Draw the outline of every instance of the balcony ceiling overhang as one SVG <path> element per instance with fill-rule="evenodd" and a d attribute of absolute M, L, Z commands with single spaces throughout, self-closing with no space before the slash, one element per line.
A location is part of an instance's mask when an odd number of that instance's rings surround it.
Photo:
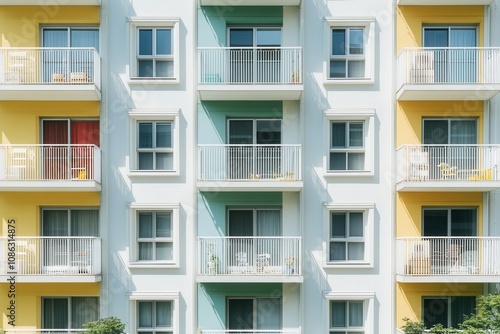
<path fill-rule="evenodd" d="M 303 85 L 199 85 L 198 88 L 200 99 L 204 101 L 229 101 L 238 100 L 242 101 L 251 100 L 264 100 L 268 101 L 285 100 L 300 100 L 303 92 Z"/>
<path fill-rule="evenodd" d="M 0 101 L 70 101 L 101 101 L 101 93 L 95 85 L 0 85 Z"/>
<path fill-rule="evenodd" d="M 489 192 L 500 188 L 500 181 L 464 181 L 444 180 L 442 181 L 402 181 L 397 184 L 396 189 L 399 192 Z"/>
<path fill-rule="evenodd" d="M 96 6 L 101 4 L 101 0 L 59 0 L 49 3 L 51 4 L 59 6 Z M 2 0 L 1 4 L 6 6 L 10 5 L 15 6 L 21 6 L 50 5 L 46 0 Z"/>
<path fill-rule="evenodd" d="M 83 180 L 73 181 L 69 180 L 61 181 L 46 180 L 40 181 L 0 181 L 0 192 L 97 192 L 101 191 L 101 184 L 92 180 Z"/>
<path fill-rule="evenodd" d="M 197 283 L 303 283 L 303 276 L 299 275 L 289 275 L 291 276 L 283 275 L 230 275 L 226 276 L 214 275 L 198 275 L 196 279 Z"/>
<path fill-rule="evenodd" d="M 398 0 L 398 5 L 433 5 L 444 6 L 448 5 L 452 6 L 471 5 L 490 5 L 492 2 L 492 0 Z"/>
<path fill-rule="evenodd" d="M 200 191 L 208 191 L 231 192 L 264 192 L 268 191 L 291 192 L 297 192 L 303 189 L 303 181 L 259 181 L 255 182 L 251 181 L 244 181 L 240 182 L 234 181 L 198 181 L 197 186 Z"/>
<path fill-rule="evenodd" d="M 400 101 L 420 101 L 424 100 L 431 101 L 443 101 L 466 100 L 485 101 L 489 100 L 499 92 L 500 92 L 500 84 L 483 84 L 471 85 L 467 84 L 457 85 L 442 85 L 438 84 L 418 85 L 406 84 L 401 87 L 397 93 L 397 99 Z"/>
<path fill-rule="evenodd" d="M 16 274 L 16 283 L 90 283 L 101 282 L 101 275 L 28 275 Z M 0 280 L 5 281 L 12 275 L 0 275 Z"/>
<path fill-rule="evenodd" d="M 434 275 L 421 275 L 417 276 L 407 275 L 402 275 L 398 274 L 396 277 L 397 282 L 406 283 L 498 283 L 498 275 Z"/>
<path fill-rule="evenodd" d="M 203 6 L 297 6 L 301 4 L 301 0 L 240 0 L 236 1 L 234 0 L 200 0 L 200 4 Z"/>

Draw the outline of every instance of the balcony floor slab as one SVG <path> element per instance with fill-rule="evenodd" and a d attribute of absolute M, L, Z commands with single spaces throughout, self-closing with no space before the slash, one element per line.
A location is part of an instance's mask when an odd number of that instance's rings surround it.
<path fill-rule="evenodd" d="M 228 275 L 224 276 L 212 275 L 198 275 L 196 279 L 197 283 L 303 283 L 303 276 L 299 275 L 234 275 Z"/>
<path fill-rule="evenodd" d="M 396 277 L 397 282 L 406 283 L 500 283 L 500 275 L 420 275 L 416 276 L 406 275 L 402 275 L 398 274 Z"/>
<path fill-rule="evenodd" d="M 200 99 L 204 101 L 220 101 L 225 100 L 229 101 L 238 100 L 264 100 L 268 101 L 289 100 L 301 100 L 303 89 L 304 89 L 302 84 L 290 85 L 246 85 L 199 85 L 198 88 Z"/>
<path fill-rule="evenodd" d="M 101 282 L 102 278 L 101 275 L 62 275 L 58 276 L 40 275 L 15 275 L 15 279 L 16 283 L 90 283 Z M 0 275 L 0 280 L 5 281 L 13 275 Z"/>
<path fill-rule="evenodd" d="M 95 85 L 0 85 L 0 101 L 101 101 L 101 92 L 97 89 Z"/>
<path fill-rule="evenodd" d="M 473 84 L 469 85 L 465 84 L 459 85 L 428 84 L 424 85 L 405 84 L 397 91 L 397 99 L 400 101 L 444 101 L 464 100 L 485 101 L 489 100 L 499 92 L 500 92 L 500 84 Z"/>
<path fill-rule="evenodd" d="M 493 191 L 500 188 L 500 181 L 464 181 L 444 180 L 442 181 L 407 181 L 399 182 L 396 186 L 396 190 L 399 192 L 486 192 Z"/>
<path fill-rule="evenodd" d="M 203 6 L 239 6 L 237 5 L 244 6 L 297 6 L 301 4 L 301 0 L 245 0 L 241 1 L 227 0 L 200 0 L 200 4 Z"/>
<path fill-rule="evenodd" d="M 300 191 L 303 187 L 303 181 L 245 181 L 230 181 L 198 181 L 197 186 L 200 191 L 242 192 L 259 191 L 273 191 L 296 192 Z"/>
<path fill-rule="evenodd" d="M 0 191 L 9 192 L 97 192 L 101 191 L 101 184 L 95 181 L 90 180 L 88 181 L 73 181 L 69 180 L 61 181 L 43 180 L 45 181 L 0 181 Z"/>

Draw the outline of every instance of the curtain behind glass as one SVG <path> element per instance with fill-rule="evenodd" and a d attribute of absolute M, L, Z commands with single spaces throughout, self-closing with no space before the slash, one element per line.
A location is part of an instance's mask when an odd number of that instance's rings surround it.
<path fill-rule="evenodd" d="M 282 328 L 281 320 L 282 314 L 282 300 L 279 298 L 257 298 L 257 329 L 273 330 L 277 330 Z"/>
<path fill-rule="evenodd" d="M 99 31 L 96 29 L 71 29 L 71 47 L 92 47 L 99 51 Z"/>
<path fill-rule="evenodd" d="M 68 30 L 66 29 L 44 29 L 43 32 L 43 47 L 68 47 Z"/>
<path fill-rule="evenodd" d="M 42 232 L 42 236 L 69 236 L 68 219 L 68 210 L 43 210 Z"/>
<path fill-rule="evenodd" d="M 361 301 L 355 301 L 357 302 L 350 301 L 349 304 L 349 326 L 356 327 L 362 327 L 363 325 L 363 302 Z"/>
<path fill-rule="evenodd" d="M 253 210 L 229 210 L 228 236 L 253 236 Z"/>
<path fill-rule="evenodd" d="M 430 328 L 436 324 L 441 324 L 445 327 L 448 327 L 448 298 L 444 297 L 445 298 L 423 298 L 423 320 L 426 328 Z"/>
<path fill-rule="evenodd" d="M 71 210 L 71 236 L 93 236 L 97 237 L 99 233 L 98 228 L 98 220 L 99 214 L 98 210 Z"/>
<path fill-rule="evenodd" d="M 139 302 L 138 305 L 138 318 L 139 328 L 152 328 L 153 326 L 153 302 Z"/>
<path fill-rule="evenodd" d="M 71 297 L 71 328 L 76 329 L 83 329 L 83 325 L 89 322 L 98 320 L 99 316 L 99 301 L 98 297 Z"/>
<path fill-rule="evenodd" d="M 476 28 L 468 28 L 465 27 L 461 28 L 450 28 L 450 47 L 477 47 L 476 37 L 477 35 Z"/>
<path fill-rule="evenodd" d="M 342 327 L 346 327 L 346 308 L 347 302 L 343 301 L 332 301 L 330 304 L 330 326 L 331 328 Z"/>
<path fill-rule="evenodd" d="M 450 120 L 450 144 L 477 144 L 477 127 L 476 120 Z"/>
<path fill-rule="evenodd" d="M 477 213 L 476 209 L 451 209 L 451 236 L 463 236 L 468 237 L 473 236 L 477 236 L 477 223 L 476 221 Z"/>
<path fill-rule="evenodd" d="M 42 325 L 43 329 L 68 329 L 68 298 L 43 298 L 43 304 L 42 302 L 43 312 L 43 323 Z"/>
<path fill-rule="evenodd" d="M 281 214 L 280 210 L 257 210 L 257 236 L 281 236 Z"/>
<path fill-rule="evenodd" d="M 470 296 L 464 297 L 451 297 L 451 327 L 458 328 L 458 324 L 464 322 L 464 315 L 468 315 L 475 314 L 476 302 L 476 297 Z"/>
<path fill-rule="evenodd" d="M 158 302 L 160 301 L 156 302 L 156 327 L 166 327 L 168 328 L 172 327 L 172 302 L 168 301 L 166 301 Z"/>
<path fill-rule="evenodd" d="M 230 330 L 241 329 L 253 329 L 253 299 L 228 299 L 228 324 L 227 328 Z"/>

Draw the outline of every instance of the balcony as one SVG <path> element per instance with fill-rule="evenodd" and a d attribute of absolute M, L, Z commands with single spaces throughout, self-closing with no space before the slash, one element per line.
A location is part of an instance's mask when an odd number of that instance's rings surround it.
<path fill-rule="evenodd" d="M 302 282 L 301 263 L 301 237 L 198 237 L 199 256 L 197 282 Z"/>
<path fill-rule="evenodd" d="M 490 5 L 492 2 L 492 0 L 398 0 L 398 5 L 423 5 L 427 6 L 430 5 L 445 6 L 449 5 L 451 6 L 474 5 Z"/>
<path fill-rule="evenodd" d="M 226 144 L 224 145 L 198 145 L 198 188 L 203 191 L 300 191 L 303 185 L 301 174 L 301 145 L 232 145 Z"/>
<path fill-rule="evenodd" d="M 96 237 L 16 237 L 12 239 L 5 237 L 0 237 L 0 276 L 4 281 L 13 274 L 16 278 L 16 282 L 97 282 L 101 280 L 101 239 Z"/>
<path fill-rule="evenodd" d="M 101 191 L 101 149 L 94 145 L 0 145 L 0 191 L 39 191 L 43 192 L 50 191 Z"/>
<path fill-rule="evenodd" d="M 53 1 L 31 0 L 2 0 L 0 4 L 7 6 L 7 5 L 14 6 L 31 6 L 46 5 L 69 6 L 98 6 L 101 4 L 101 0 L 59 0 Z"/>
<path fill-rule="evenodd" d="M 0 48 L 0 101 L 12 100 L 57 101 L 99 101 L 101 97 L 101 79 L 100 56 L 94 48 Z"/>
<path fill-rule="evenodd" d="M 302 333 L 300 328 L 296 329 L 292 329 L 272 330 L 240 330 L 242 329 L 234 330 L 203 330 L 203 334 L 257 334 L 300 334 Z"/>
<path fill-rule="evenodd" d="M 427 192 L 432 191 L 451 192 L 455 191 L 482 192 L 492 191 L 500 187 L 500 172 L 499 168 L 500 156 L 500 145 L 403 145 L 398 149 L 396 154 L 398 170 L 397 175 L 397 191 Z"/>
<path fill-rule="evenodd" d="M 404 48 L 397 57 L 397 76 L 397 99 L 401 101 L 410 100 L 478 100 L 487 101 L 500 91 L 500 48 L 479 48 Z"/>
<path fill-rule="evenodd" d="M 198 48 L 199 73 L 198 88 L 201 100 L 300 100 L 303 91 L 302 76 L 302 47 L 268 47 L 264 48 L 242 47 L 219 47 L 217 48 Z"/>
<path fill-rule="evenodd" d="M 200 4 L 203 6 L 298 6 L 301 4 L 301 0 L 239 0 L 237 1 L 233 0 L 200 0 Z"/>
<path fill-rule="evenodd" d="M 500 260 L 498 256 L 500 252 L 500 237 L 416 237 L 412 238 L 398 238 L 396 242 L 397 252 L 397 262 L 396 266 L 397 280 L 401 282 L 469 282 L 491 283 L 497 282 L 500 274 Z"/>

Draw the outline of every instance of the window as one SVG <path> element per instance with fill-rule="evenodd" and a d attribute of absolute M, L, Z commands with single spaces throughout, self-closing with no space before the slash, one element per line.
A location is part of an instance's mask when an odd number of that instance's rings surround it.
<path fill-rule="evenodd" d="M 364 170 L 365 165 L 364 130 L 364 122 L 356 121 L 332 121 L 331 126 L 330 164 L 330 170 Z"/>
<path fill-rule="evenodd" d="M 133 203 L 130 205 L 131 225 L 131 240 L 130 259 L 131 267 L 152 266 L 167 266 L 172 267 L 178 265 L 179 249 L 179 206 L 176 204 L 151 204 Z"/>
<path fill-rule="evenodd" d="M 360 83 L 373 82 L 374 56 L 374 40 L 375 36 L 374 29 L 375 18 L 351 19 L 347 20 L 342 18 L 327 18 L 329 42 L 328 47 L 328 53 L 327 80 L 331 83 L 336 83 L 356 82 Z"/>
<path fill-rule="evenodd" d="M 164 121 L 151 122 L 138 122 L 138 141 L 137 145 L 138 167 L 139 170 L 164 170 L 169 171 L 173 170 L 174 163 L 173 158 L 172 122 Z"/>
<path fill-rule="evenodd" d="M 345 266 L 351 268 L 356 266 L 363 267 L 373 264 L 373 236 L 374 214 L 374 203 L 333 203 L 326 205 L 328 218 L 325 228 L 326 242 L 326 266 L 331 266 L 338 267 Z"/>
<path fill-rule="evenodd" d="M 179 20 L 170 18 L 161 18 L 157 17 L 153 18 L 129 17 L 131 34 L 136 42 L 131 44 L 130 57 L 130 84 L 136 83 L 145 84 L 178 83 L 179 75 L 179 59 L 180 61 L 178 28 Z"/>
<path fill-rule="evenodd" d="M 55 298 L 42 297 L 42 329 L 83 329 L 84 324 L 91 321 L 95 321 L 99 319 L 99 297 L 53 297 Z"/>
<path fill-rule="evenodd" d="M 327 301 L 326 313 L 328 313 L 325 317 L 328 321 L 328 334 L 334 334 L 343 333 L 370 334 L 374 333 L 374 298 L 375 296 L 373 292 L 329 292 L 324 295 Z"/>
<path fill-rule="evenodd" d="M 255 329 L 264 330 L 282 330 L 282 298 L 227 298 L 227 311 L 228 315 L 227 319 L 227 329 L 232 330 L 251 330 Z"/>
<path fill-rule="evenodd" d="M 137 301 L 137 333 L 156 334 L 169 334 L 173 333 L 173 301 Z"/>
<path fill-rule="evenodd" d="M 423 236 L 440 237 L 466 237 L 477 236 L 477 208 L 424 208 L 423 213 Z"/>
<path fill-rule="evenodd" d="M 458 325 L 464 321 L 464 315 L 474 314 L 476 306 L 476 297 L 470 296 L 450 296 L 446 297 L 423 297 L 422 304 L 422 318 L 427 329 L 430 328 L 434 325 L 441 324 L 445 327 L 449 327 L 458 328 Z"/>

